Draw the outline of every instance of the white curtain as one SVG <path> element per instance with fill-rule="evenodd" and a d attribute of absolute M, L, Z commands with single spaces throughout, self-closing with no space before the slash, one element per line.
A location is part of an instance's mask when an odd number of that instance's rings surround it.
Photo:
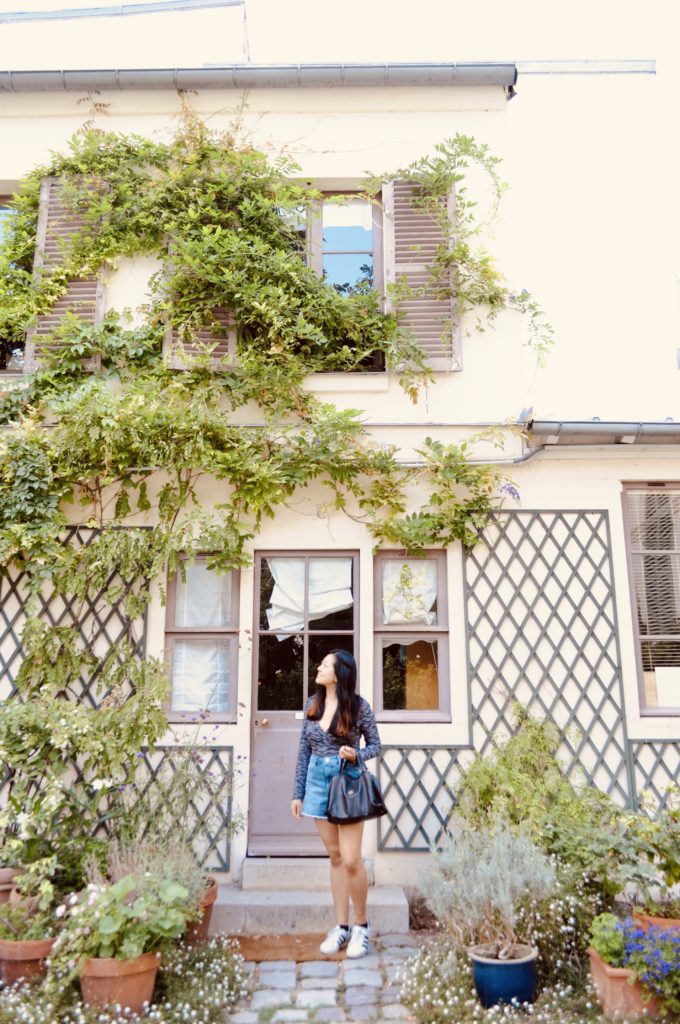
<path fill-rule="evenodd" d="M 204 560 L 197 560 L 191 564 L 186 564 L 186 583 L 178 574 L 176 590 L 175 625 L 181 627 L 210 627 L 229 626 L 231 619 L 231 604 L 232 584 L 231 573 L 219 574 L 208 569 Z"/>
<path fill-rule="evenodd" d="M 197 712 L 205 709 L 214 712 L 227 711 L 228 705 L 229 640 L 224 639 L 181 639 L 177 638 L 174 645 L 172 672 L 172 711 Z"/>
<path fill-rule="evenodd" d="M 435 560 L 388 559 L 382 562 L 382 608 L 384 624 L 417 624 L 434 625 L 437 620 L 435 605 L 437 597 L 437 564 Z"/>
<path fill-rule="evenodd" d="M 296 631 L 304 628 L 305 568 L 304 559 L 282 558 L 268 558 L 268 565 L 275 582 L 267 612 L 267 622 L 270 630 Z M 322 618 L 334 612 L 346 609 L 353 606 L 352 583 L 352 558 L 317 558 L 309 560 L 308 616 L 310 621 Z"/>

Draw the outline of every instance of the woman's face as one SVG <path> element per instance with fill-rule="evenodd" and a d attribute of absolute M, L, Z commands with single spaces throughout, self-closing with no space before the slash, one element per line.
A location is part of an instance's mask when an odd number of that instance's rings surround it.
<path fill-rule="evenodd" d="M 328 653 L 318 667 L 316 678 L 316 683 L 323 686 L 327 686 L 336 682 L 335 665 L 335 656 Z"/>

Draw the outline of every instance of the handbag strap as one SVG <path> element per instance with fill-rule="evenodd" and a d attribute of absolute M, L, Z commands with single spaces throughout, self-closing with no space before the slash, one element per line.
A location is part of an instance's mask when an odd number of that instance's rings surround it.
<path fill-rule="evenodd" d="M 352 762 L 347 759 L 341 758 L 340 772 L 342 772 L 346 765 L 358 766 L 362 772 L 366 772 L 367 770 L 365 763 L 358 755 L 356 761 Z"/>

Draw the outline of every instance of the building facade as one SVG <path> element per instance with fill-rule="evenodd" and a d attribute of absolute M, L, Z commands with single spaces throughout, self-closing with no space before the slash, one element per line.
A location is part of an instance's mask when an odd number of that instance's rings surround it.
<path fill-rule="evenodd" d="M 147 617 L 132 627 L 120 617 L 87 624 L 101 650 L 132 631 L 140 651 L 167 658 L 172 684 L 168 748 L 189 735 L 200 712 L 209 771 L 236 771 L 232 810 L 245 824 L 233 837 L 209 835 L 210 863 L 237 882 L 247 858 L 313 857 L 321 851 L 312 823 L 293 821 L 289 807 L 302 708 L 317 664 L 330 647 L 353 649 L 360 667 L 360 690 L 376 710 L 384 748 L 378 769 L 390 814 L 366 830 L 376 883 L 405 883 L 414 878 L 414 854 L 424 855 L 445 827 L 459 768 L 512 732 L 515 702 L 555 721 L 563 734 L 561 753 L 573 778 L 595 783 L 622 804 L 635 806 L 646 789 L 659 801 L 680 772 L 680 488 L 677 335 L 671 288 L 672 250 L 656 232 L 672 199 L 645 146 L 631 156 L 630 137 L 651 137 L 666 100 L 651 67 L 613 74 L 518 76 L 514 64 L 243 67 L 172 71 L 0 72 L 0 117 L 4 142 L 0 189 L 11 217 L 11 193 L 23 175 L 64 144 L 83 122 L 82 99 L 97 93 L 101 128 L 167 137 L 188 89 L 193 110 L 217 127 L 235 122 L 255 147 L 288 152 L 322 193 L 358 193 L 344 205 L 326 204 L 306 231 L 309 260 L 334 281 L 369 275 L 378 290 L 401 274 L 418 273 L 430 238 L 409 221 L 398 179 L 373 206 L 358 195 L 364 173 L 405 166 L 456 133 L 472 135 L 499 156 L 511 188 L 488 246 L 511 286 L 538 295 L 557 339 L 543 369 L 526 341 L 526 322 L 507 311 L 480 334 L 471 316 L 441 338 L 446 309 L 409 310 L 406 323 L 425 344 L 436 381 L 411 405 L 391 372 L 317 374 L 304 385 L 340 409 L 361 408 L 373 440 L 398 446 L 402 460 L 416 464 L 426 437 L 453 444 L 493 427 L 504 442 L 500 452 L 485 440 L 472 445 L 472 460 L 501 463 L 520 495 L 506 501 L 471 552 L 457 544 L 413 560 L 397 549 L 375 550 L 369 530 L 329 506 L 323 487 L 311 487 L 264 525 L 251 545 L 252 565 L 224 576 L 197 560 L 182 580 L 156 581 Z M 76 297 L 95 318 L 112 309 L 141 313 L 155 261 L 124 258 Z M 6 697 L 21 658 L 22 582 L 19 574 L 0 581 L 0 663 Z M 40 323 L 22 351 L 6 352 L 3 380 L 11 388 L 40 358 Z M 44 184 L 42 240 L 46 251 L 59 203 L 58 182 Z M 631 195 L 641 182 L 648 191 L 645 217 L 635 215 Z M 45 615 L 71 622 L 73 609 L 45 600 Z M 217 482 L 201 494 L 207 508 L 221 500 Z M 236 345 L 235 328 L 224 318 L 224 351 Z M 175 339 L 168 337 L 167 358 L 182 372 Z M 83 544 L 89 530 L 73 518 Z"/>

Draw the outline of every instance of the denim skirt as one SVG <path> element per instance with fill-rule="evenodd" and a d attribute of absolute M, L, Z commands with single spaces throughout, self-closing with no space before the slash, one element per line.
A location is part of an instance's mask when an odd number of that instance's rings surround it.
<path fill-rule="evenodd" d="M 326 820 L 329 792 L 331 780 L 340 772 L 341 758 L 337 755 L 323 756 L 311 755 L 306 775 L 305 792 L 302 809 L 302 816 Z M 361 769 L 348 764 L 344 770 L 353 777 L 357 777 L 361 773 Z"/>

